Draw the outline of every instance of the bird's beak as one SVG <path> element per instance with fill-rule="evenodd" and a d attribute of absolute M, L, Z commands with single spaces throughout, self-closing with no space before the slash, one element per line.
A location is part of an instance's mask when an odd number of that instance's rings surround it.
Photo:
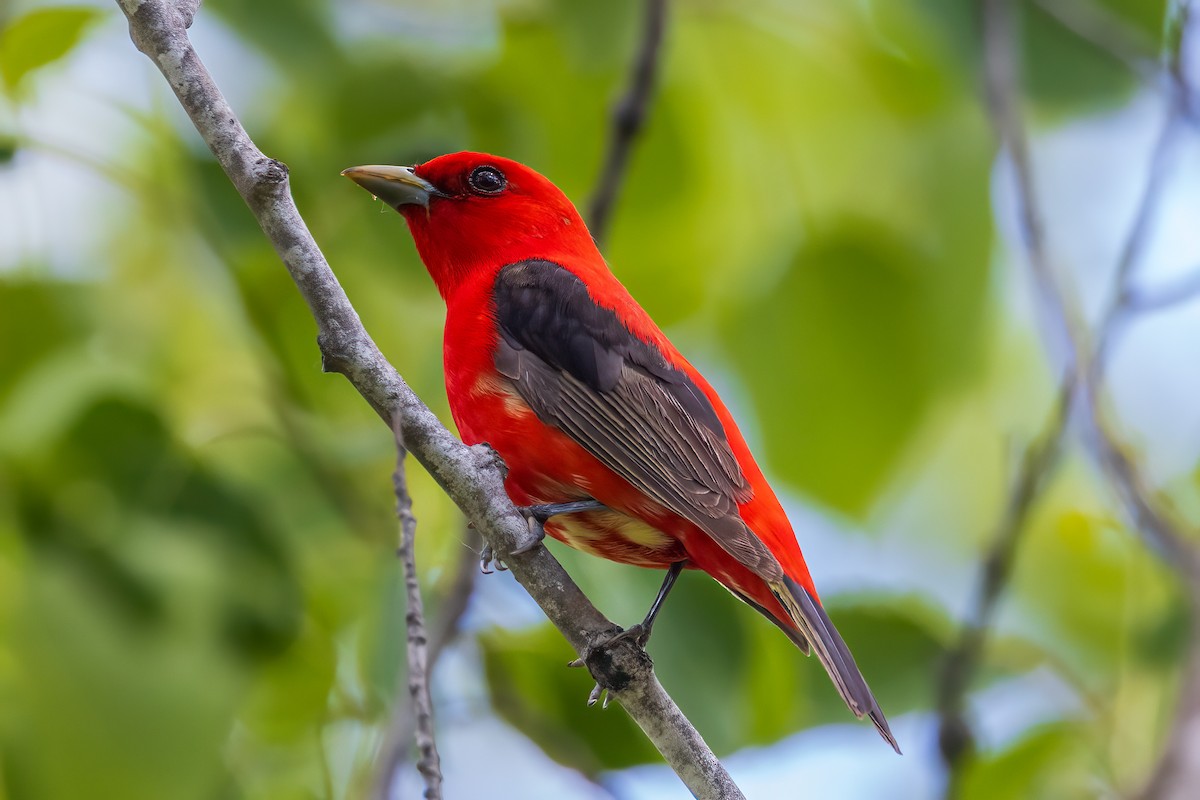
<path fill-rule="evenodd" d="M 364 165 L 345 169 L 341 173 L 378 198 L 394 208 L 406 205 L 418 205 L 428 208 L 431 197 L 443 194 L 431 183 L 416 175 L 411 167 L 383 165 Z"/>

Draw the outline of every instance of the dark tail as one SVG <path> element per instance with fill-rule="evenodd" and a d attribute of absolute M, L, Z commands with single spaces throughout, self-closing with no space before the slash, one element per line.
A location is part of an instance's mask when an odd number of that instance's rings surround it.
<path fill-rule="evenodd" d="M 832 680 L 845 703 L 858 718 L 868 716 L 886 741 L 900 754 L 900 749 L 879 706 L 846 645 L 821 605 L 808 591 L 786 575 L 780 583 L 770 584 L 771 590 L 792 619 L 806 642 L 796 642 L 807 653 L 810 645 Z M 784 628 L 795 642 L 796 637 Z"/>

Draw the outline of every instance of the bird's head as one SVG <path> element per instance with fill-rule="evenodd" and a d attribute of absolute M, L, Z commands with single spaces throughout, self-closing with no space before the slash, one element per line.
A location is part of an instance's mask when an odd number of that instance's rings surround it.
<path fill-rule="evenodd" d="M 490 275 L 506 264 L 526 259 L 569 260 L 598 255 L 585 225 L 573 204 L 554 184 L 534 170 L 510 159 L 473 152 L 459 152 L 439 157 L 412 167 L 377 165 L 352 167 L 341 173 L 405 216 L 419 253 L 443 296 L 447 297 L 467 278 L 485 272 Z"/>

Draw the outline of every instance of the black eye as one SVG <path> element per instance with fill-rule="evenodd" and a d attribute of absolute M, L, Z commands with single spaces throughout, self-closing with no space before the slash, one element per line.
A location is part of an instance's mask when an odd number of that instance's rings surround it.
<path fill-rule="evenodd" d="M 496 194 L 504 190 L 507 184 L 506 178 L 501 171 L 492 166 L 478 166 L 470 174 L 468 182 L 471 188 L 478 194 L 491 195 Z"/>

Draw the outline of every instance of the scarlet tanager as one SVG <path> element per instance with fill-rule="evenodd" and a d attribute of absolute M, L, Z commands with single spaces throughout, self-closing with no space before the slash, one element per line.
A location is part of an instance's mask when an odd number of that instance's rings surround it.
<path fill-rule="evenodd" d="M 466 444 L 488 442 L 507 464 L 506 490 L 517 506 L 540 508 L 545 532 L 570 546 L 621 563 L 669 570 L 647 619 L 627 632 L 644 645 L 661 603 L 682 568 L 701 569 L 778 626 L 804 652 L 814 651 L 850 710 L 858 717 L 868 716 L 888 743 L 900 752 L 884 716 L 847 647 L 823 608 L 788 519 L 720 396 L 670 342 L 609 269 L 576 208 L 550 180 L 512 159 L 461 151 L 412 167 L 372 165 L 349 168 L 343 173 L 404 216 L 423 261 L 447 305 L 444 344 L 445 379 L 452 415 Z"/>

